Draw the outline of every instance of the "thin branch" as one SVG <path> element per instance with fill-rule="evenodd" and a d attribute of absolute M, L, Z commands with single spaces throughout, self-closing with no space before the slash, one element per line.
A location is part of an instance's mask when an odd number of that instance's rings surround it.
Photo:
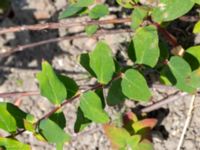
<path fill-rule="evenodd" d="M 188 127 L 190 123 L 192 116 L 192 112 L 194 108 L 194 104 L 196 96 L 194 95 L 192 95 L 192 96 L 189 109 L 187 116 L 187 118 L 185 122 L 185 123 L 181 136 L 177 147 L 176 150 L 180 150 L 183 143 L 184 138 Z"/>
<path fill-rule="evenodd" d="M 162 32 L 162 34 L 164 37 L 169 43 L 170 44 L 174 47 L 178 46 L 179 45 L 176 38 L 164 28 L 160 26 L 161 25 L 155 22 L 152 23 L 152 24 L 157 27 L 158 30 L 161 34 Z"/>
<path fill-rule="evenodd" d="M 129 22 L 131 21 L 131 18 L 114 18 L 116 19 L 100 20 L 94 20 L 78 22 L 67 22 L 51 23 L 38 24 L 32 25 L 25 25 L 13 27 L 8 28 L 4 28 L 0 30 L 0 35 L 2 34 L 18 32 L 23 31 L 30 30 L 34 31 L 38 30 L 53 29 L 64 28 L 68 28 L 76 26 L 85 26 L 94 24 L 98 25 L 115 24 L 119 24 Z"/>
<path fill-rule="evenodd" d="M 176 92 L 172 95 L 171 95 L 167 98 L 165 98 L 148 106 L 147 106 L 140 111 L 143 113 L 147 113 L 160 108 L 164 105 L 168 104 L 175 101 L 176 100 L 180 99 L 180 98 L 185 96 L 188 95 L 187 93 L 183 92 Z"/>
<path fill-rule="evenodd" d="M 92 36 L 83 35 L 79 35 L 67 36 L 55 38 L 47 40 L 42 41 L 29 44 L 25 45 L 17 46 L 17 47 L 10 50 L 8 52 L 0 53 L 0 58 L 3 58 L 8 56 L 14 53 L 25 50 L 25 49 L 32 48 L 37 46 L 41 46 L 41 45 L 53 43 L 65 40 L 81 39 L 86 38 L 96 38 L 103 35 L 118 34 L 126 32 L 130 33 L 131 32 L 133 31 L 130 29 L 120 29 L 118 30 L 101 30 L 97 32 L 97 33 Z"/>
<path fill-rule="evenodd" d="M 4 93 L 0 93 L 0 97 L 2 98 L 6 98 L 13 97 L 11 98 L 16 97 L 20 97 L 31 96 L 35 96 L 41 94 L 37 91 L 26 91 L 24 92 L 14 92 Z"/>

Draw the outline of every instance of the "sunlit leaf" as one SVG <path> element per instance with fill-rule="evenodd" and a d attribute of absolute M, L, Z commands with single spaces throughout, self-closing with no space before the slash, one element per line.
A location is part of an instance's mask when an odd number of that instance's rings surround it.
<path fill-rule="evenodd" d="M 158 36 L 157 29 L 153 26 L 145 26 L 147 27 L 142 27 L 137 29 L 135 34 L 133 38 L 133 44 L 134 48 L 132 50 L 134 51 L 135 55 L 136 63 L 139 64 L 144 64 L 148 66 L 153 67 L 157 64 L 160 53 L 158 40 Z"/>
<path fill-rule="evenodd" d="M 103 84 L 107 84 L 112 78 L 113 74 L 115 71 L 115 64 L 112 57 L 112 52 L 109 46 L 104 42 L 99 42 L 96 46 L 95 50 L 94 51 L 90 53 L 90 66 L 95 73 L 99 82 Z"/>
<path fill-rule="evenodd" d="M 29 145 L 25 144 L 13 139 L 8 138 L 0 137 L 0 150 L 2 146 L 4 148 L 7 150 L 31 150 L 31 147 Z"/>
<path fill-rule="evenodd" d="M 122 88 L 122 92 L 129 98 L 133 100 L 140 101 L 148 101 L 151 97 L 151 93 L 148 87 L 147 83 L 145 79 L 138 71 L 133 69 L 130 69 L 126 71 L 122 78 L 122 84 L 121 82 Z"/>
<path fill-rule="evenodd" d="M 89 91 L 85 93 L 81 96 L 80 101 L 80 107 L 85 117 L 95 122 L 100 123 L 107 123 L 109 121 L 109 117 L 107 113 L 103 110 L 102 102 L 101 100 L 95 92 Z"/>
<path fill-rule="evenodd" d="M 53 103 L 56 104 L 61 104 L 63 100 L 67 97 L 67 94 L 66 89 L 63 83 L 61 82 L 51 66 L 48 62 L 44 61 L 42 64 L 42 71 L 37 74 L 37 78 L 39 82 L 40 92 L 41 90 L 41 95 L 47 98 Z"/>
<path fill-rule="evenodd" d="M 152 17 L 154 21 L 159 22 L 166 21 L 170 21 L 175 19 L 185 14 L 194 6 L 194 2 L 193 2 L 190 0 L 184 0 L 184 2 L 181 0 L 160 0 L 160 2 L 157 7 L 155 7 L 152 13 Z"/>

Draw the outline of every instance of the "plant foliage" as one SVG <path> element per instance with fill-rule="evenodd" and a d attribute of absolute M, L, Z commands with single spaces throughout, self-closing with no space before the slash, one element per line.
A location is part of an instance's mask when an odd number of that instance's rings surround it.
<path fill-rule="evenodd" d="M 160 0 L 155 6 L 144 3 L 139 0 L 115 0 L 119 5 L 132 11 L 130 18 L 132 19 L 130 27 L 134 32 L 131 39 L 129 47 L 127 50 L 129 58 L 134 64 L 130 66 L 120 66 L 117 62 L 111 48 L 106 41 L 99 41 L 92 52 L 80 54 L 79 61 L 83 68 L 98 82 L 97 87 L 82 93 L 79 90 L 78 84 L 71 78 L 55 71 L 51 65 L 46 61 L 42 61 L 42 70 L 36 76 L 39 84 L 39 88 L 42 96 L 46 97 L 47 100 L 59 109 L 49 116 L 38 121 L 32 115 L 27 113 L 10 103 L 0 103 L 0 128 L 11 135 L 9 138 L 4 137 L 0 137 L 0 146 L 9 150 L 18 149 L 27 150 L 31 149 L 29 145 L 19 142 L 14 135 L 20 130 L 26 130 L 30 132 L 39 140 L 55 144 L 57 149 L 62 149 L 65 143 L 70 142 L 71 138 L 70 134 L 64 131 L 66 124 L 65 116 L 61 108 L 62 106 L 76 98 L 79 98 L 80 103 L 77 109 L 77 116 L 74 128 L 74 132 L 80 132 L 92 122 L 103 124 L 105 133 L 110 140 L 113 147 L 117 149 L 148 150 L 153 150 L 153 146 L 151 136 L 151 130 L 156 126 L 157 120 L 153 118 L 145 118 L 139 119 L 133 112 L 123 113 L 123 119 L 121 127 L 114 123 L 105 108 L 112 107 L 121 104 L 126 100 L 130 100 L 144 103 L 151 101 L 152 93 L 145 73 L 149 70 L 154 70 L 159 73 L 161 82 L 166 85 L 171 85 L 176 87 L 180 90 L 188 93 L 195 94 L 200 86 L 200 46 L 196 45 L 189 47 L 185 50 L 178 44 L 171 44 L 173 42 L 165 28 L 169 23 L 189 12 L 195 5 L 200 4 L 200 0 L 169 0 Z M 97 20 L 101 19 L 110 13 L 108 4 L 99 3 L 95 0 L 71 0 L 66 9 L 61 12 L 59 18 L 62 19 L 69 17 L 87 15 L 90 19 Z M 97 24 L 90 24 L 85 27 L 85 31 L 88 36 L 94 35 L 101 26 Z M 200 22 L 197 22 L 194 27 L 193 34 L 200 33 Z M 174 54 L 170 49 L 177 50 Z M 160 33 L 165 36 L 161 38 Z M 104 92 L 106 88 L 108 92 Z M 165 38 L 166 33 L 168 38 Z M 164 43 L 163 38 L 166 40 Z"/>

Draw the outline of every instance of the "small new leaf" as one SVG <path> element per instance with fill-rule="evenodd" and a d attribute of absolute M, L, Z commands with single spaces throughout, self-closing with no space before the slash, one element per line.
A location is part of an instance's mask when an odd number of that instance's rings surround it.
<path fill-rule="evenodd" d="M 107 5 L 101 4 L 97 4 L 97 5 L 93 7 L 91 11 L 89 13 L 89 17 L 93 19 L 97 19 L 105 16 L 109 14 L 109 10 Z"/>

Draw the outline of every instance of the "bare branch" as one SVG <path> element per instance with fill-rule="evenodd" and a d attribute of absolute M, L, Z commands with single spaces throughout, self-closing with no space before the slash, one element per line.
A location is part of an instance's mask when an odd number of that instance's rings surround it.
<path fill-rule="evenodd" d="M 10 50 L 8 52 L 0 53 L 0 58 L 3 58 L 8 56 L 16 52 L 22 51 L 26 49 L 31 48 L 38 46 L 42 46 L 41 45 L 53 43 L 65 40 L 81 39 L 86 38 L 96 38 L 103 35 L 118 34 L 126 32 L 130 33 L 133 31 L 130 29 L 121 29 L 117 30 L 101 30 L 97 32 L 97 33 L 90 37 L 86 35 L 81 34 L 77 35 L 69 36 L 67 34 L 67 36 L 55 38 L 47 40 L 42 41 L 29 44 L 25 45 L 17 46 L 17 47 Z"/>
<path fill-rule="evenodd" d="M 141 110 L 142 113 L 147 113 L 160 108 L 164 105 L 168 104 L 175 101 L 176 100 L 180 99 L 180 98 L 185 96 L 188 95 L 188 94 L 184 92 L 178 92 L 180 91 L 176 92 L 172 95 L 171 95 L 167 98 L 165 98 L 161 100 L 146 107 Z"/>
<path fill-rule="evenodd" d="M 53 29 L 64 28 L 68 28 L 76 26 L 85 26 L 93 24 L 99 25 L 114 24 L 119 24 L 129 22 L 131 21 L 131 18 L 120 18 L 122 19 L 117 18 L 116 19 L 102 20 L 93 20 L 82 22 L 74 22 L 68 23 L 70 22 L 63 23 L 65 22 L 55 23 L 47 23 L 41 24 L 29 25 L 15 26 L 17 27 L 4 28 L 0 30 L 0 35 L 3 34 L 23 31 L 30 30 L 34 31 L 38 30 Z"/>

